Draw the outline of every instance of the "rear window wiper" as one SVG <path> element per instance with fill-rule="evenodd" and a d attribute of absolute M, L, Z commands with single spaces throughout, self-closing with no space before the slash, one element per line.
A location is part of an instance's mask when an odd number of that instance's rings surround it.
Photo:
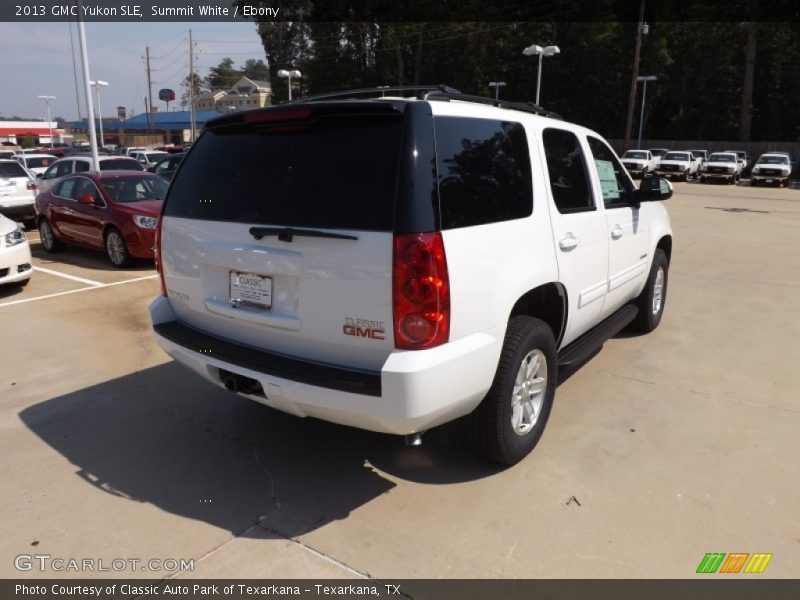
<path fill-rule="evenodd" d="M 251 227 L 249 233 L 257 240 L 269 236 L 277 236 L 280 241 L 288 242 L 292 242 L 294 236 L 298 236 L 337 239 L 358 240 L 358 236 L 328 232 L 317 230 L 308 230 L 304 229 L 300 230 L 294 229 L 290 227 Z"/>

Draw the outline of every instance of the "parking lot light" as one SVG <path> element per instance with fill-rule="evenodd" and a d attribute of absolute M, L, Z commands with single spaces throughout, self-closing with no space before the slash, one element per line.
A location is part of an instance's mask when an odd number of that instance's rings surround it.
<path fill-rule="evenodd" d="M 526 56 L 538 55 L 538 59 L 537 82 L 535 103 L 538 107 L 540 99 L 540 88 L 542 68 L 542 61 L 545 56 L 550 57 L 560 53 L 560 48 L 557 46 L 548 46 L 544 47 L 534 44 L 524 49 L 522 53 Z"/>
<path fill-rule="evenodd" d="M 97 106 L 98 113 L 98 117 L 100 132 L 100 147 L 103 148 L 105 147 L 104 140 L 103 125 L 102 120 L 102 112 L 100 100 L 100 87 L 103 86 L 104 87 L 109 85 L 109 83 L 101 80 L 95 81 L 90 81 L 90 85 L 94 87 L 96 91 L 98 108 Z"/>
<path fill-rule="evenodd" d="M 51 122 L 50 104 L 50 100 L 55 100 L 57 97 L 50 95 L 39 95 L 38 99 L 44 99 L 47 107 L 47 119 L 48 123 L 49 135 L 50 147 L 52 148 L 54 144 L 53 142 L 53 138 Z"/>
<path fill-rule="evenodd" d="M 644 111 L 646 93 L 647 81 L 656 81 L 658 77 L 654 76 L 638 76 L 637 81 L 643 82 L 643 91 L 641 108 L 640 115 L 639 131 L 637 149 L 641 149 L 642 133 L 643 129 Z"/>
<path fill-rule="evenodd" d="M 499 89 L 507 85 L 508 84 L 504 81 L 499 81 L 497 82 L 493 81 L 488 84 L 490 88 L 491 87 L 495 88 L 495 101 L 499 100 Z"/>
<path fill-rule="evenodd" d="M 292 99 L 292 78 L 299 78 L 303 76 L 300 71 L 295 69 L 291 70 L 282 69 L 278 71 L 278 76 L 282 78 L 286 78 L 288 85 L 288 100 L 291 101 Z"/>

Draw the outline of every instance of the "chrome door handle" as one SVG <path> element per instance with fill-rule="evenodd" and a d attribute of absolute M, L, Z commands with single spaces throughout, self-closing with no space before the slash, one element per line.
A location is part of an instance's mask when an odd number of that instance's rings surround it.
<path fill-rule="evenodd" d="M 570 232 L 567 236 L 559 241 L 559 246 L 561 250 L 566 251 L 574 249 L 578 244 L 580 240 Z"/>
<path fill-rule="evenodd" d="M 615 225 L 611 230 L 611 235 L 612 239 L 618 239 L 622 237 L 623 233 L 623 232 L 619 225 Z"/>

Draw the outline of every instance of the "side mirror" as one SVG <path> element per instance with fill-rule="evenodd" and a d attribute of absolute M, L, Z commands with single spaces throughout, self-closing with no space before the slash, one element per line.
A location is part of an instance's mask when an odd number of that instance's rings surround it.
<path fill-rule="evenodd" d="M 78 203 L 84 205 L 92 205 L 95 203 L 94 196 L 90 194 L 85 194 L 78 197 Z"/>
<path fill-rule="evenodd" d="M 669 199 L 673 194 L 673 188 L 671 183 L 666 179 L 658 177 L 652 177 L 643 180 L 636 195 L 637 200 L 641 202 L 654 201 L 661 201 Z"/>

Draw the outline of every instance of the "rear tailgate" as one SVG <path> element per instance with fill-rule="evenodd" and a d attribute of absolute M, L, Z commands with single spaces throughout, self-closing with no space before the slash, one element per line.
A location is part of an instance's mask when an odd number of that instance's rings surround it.
<path fill-rule="evenodd" d="M 243 344 L 308 360 L 364 369 L 378 370 L 394 347 L 392 328 L 392 233 L 402 126 L 402 114 L 388 106 L 375 111 L 355 108 L 336 111 L 288 108 L 229 117 L 211 125 L 184 160 L 170 188 L 162 217 L 161 258 L 168 298 L 179 320 L 200 330 Z"/>

